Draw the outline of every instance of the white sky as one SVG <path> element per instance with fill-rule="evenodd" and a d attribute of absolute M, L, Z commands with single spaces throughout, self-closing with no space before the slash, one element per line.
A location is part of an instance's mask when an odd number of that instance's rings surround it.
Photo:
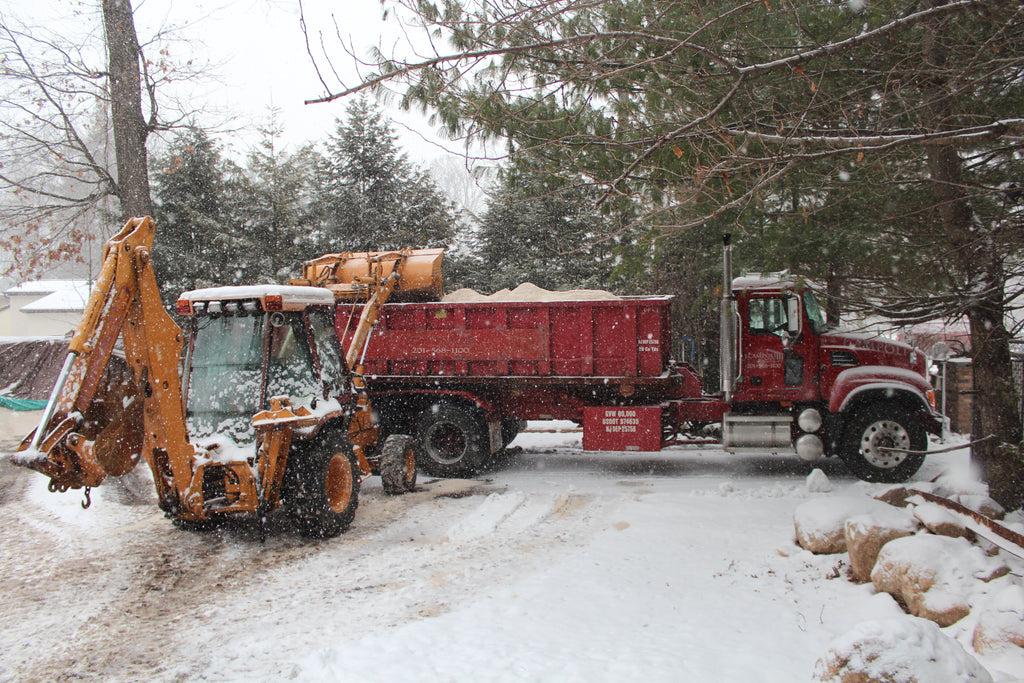
<path fill-rule="evenodd" d="M 217 135 L 235 154 L 243 154 L 259 136 L 253 131 L 247 134 L 242 130 L 266 121 L 271 104 L 282 110 L 286 142 L 293 147 L 307 141 L 323 140 L 334 128 L 335 118 L 343 118 L 350 98 L 327 104 L 303 105 L 304 101 L 326 93 L 312 65 L 300 25 L 299 0 L 132 0 L 140 42 L 150 40 L 159 30 L 176 29 L 169 59 L 181 63 L 191 58 L 199 65 L 207 64 L 209 77 L 180 85 L 191 106 L 201 114 L 200 125 L 238 131 L 235 135 Z M 387 44 L 403 34 L 394 20 L 382 21 L 380 0 L 302 0 L 311 41 L 324 41 L 334 62 L 330 65 L 347 84 L 358 81 L 353 61 L 339 48 L 338 33 L 364 56 L 388 34 Z M 0 13 L 29 25 L 45 26 L 69 38 L 101 44 L 102 25 L 99 0 L 0 0 Z M 459 147 L 434 135 L 425 116 L 390 108 L 386 111 L 394 121 L 401 145 L 415 163 L 425 167 L 431 160 L 445 154 L 441 146 Z M 328 76 L 331 87 L 337 87 L 337 79 Z M 150 60 L 160 57 L 150 48 Z"/>
<path fill-rule="evenodd" d="M 265 121 L 269 105 L 282 109 L 286 139 L 290 145 L 322 139 L 334 129 L 335 118 L 343 118 L 350 98 L 327 104 L 306 105 L 302 102 L 325 93 L 312 64 L 300 24 L 299 0 L 149 0 L 135 1 L 136 21 L 141 40 L 159 26 L 184 26 L 182 36 L 195 39 L 196 58 L 211 62 L 220 80 L 203 84 L 197 93 L 215 119 L 219 111 L 239 114 L 238 126 Z M 385 35 L 398 36 L 398 25 L 392 20 L 384 23 L 379 0 L 302 0 L 311 41 L 329 43 L 334 68 L 348 83 L 358 80 L 352 60 L 339 49 L 336 31 L 355 44 L 358 52 L 363 55 Z M 388 109 L 388 114 L 395 119 L 401 146 L 422 166 L 443 153 L 424 116 Z M 434 143 L 424 141 L 423 135 L 433 138 Z M 337 81 L 327 80 L 333 88 Z"/>

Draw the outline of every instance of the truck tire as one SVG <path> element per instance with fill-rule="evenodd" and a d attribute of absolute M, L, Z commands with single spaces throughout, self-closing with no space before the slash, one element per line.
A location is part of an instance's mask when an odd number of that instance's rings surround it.
<path fill-rule="evenodd" d="M 417 476 L 415 440 L 410 436 L 394 434 L 387 437 L 381 448 L 380 461 L 380 474 L 384 492 L 389 495 L 399 495 L 415 490 Z"/>
<path fill-rule="evenodd" d="M 871 482 L 896 483 L 905 481 L 919 470 L 925 458 L 924 452 L 927 448 L 927 438 L 923 426 L 905 409 L 893 405 L 875 404 L 860 409 L 847 424 L 844 434 L 841 456 L 848 468 L 860 479 Z M 919 453 L 911 453 L 878 450 L 882 448 L 899 448 Z"/>
<path fill-rule="evenodd" d="M 294 468 L 288 487 L 289 500 L 287 508 L 293 524 L 301 535 L 313 538 L 331 538 L 347 530 L 353 520 L 358 504 L 360 478 L 356 459 L 346 436 L 342 430 L 330 429 L 322 434 L 319 439 L 305 450 L 289 458 L 288 468 Z"/>
<path fill-rule="evenodd" d="M 507 419 L 502 421 L 501 426 L 502 446 L 507 447 L 525 427 L 527 421 L 515 419 Z"/>
<path fill-rule="evenodd" d="M 416 419 L 416 439 L 418 443 L 418 464 L 429 475 L 439 477 L 455 477 L 472 476 L 480 470 L 490 456 L 490 443 L 487 425 L 478 412 L 459 405 L 449 404 L 439 404 L 427 408 Z"/>

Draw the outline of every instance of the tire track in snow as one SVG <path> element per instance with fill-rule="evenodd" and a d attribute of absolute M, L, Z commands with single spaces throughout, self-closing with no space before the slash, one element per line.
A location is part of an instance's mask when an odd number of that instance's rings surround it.
<path fill-rule="evenodd" d="M 367 483 L 352 530 L 334 540 L 317 542 L 299 538 L 273 517 L 266 545 L 260 545 L 253 527 L 236 524 L 206 535 L 178 530 L 153 506 L 123 506 L 98 496 L 92 510 L 74 510 L 70 503 L 40 505 L 32 486 L 0 505 L 0 549 L 6 581 L 0 583 L 0 608 L 5 626 L 0 651 L 0 680 L 180 680 L 206 677 L 210 671 L 231 672 L 230 680 L 244 680 L 247 672 L 257 676 L 278 665 L 285 676 L 300 653 L 404 622 L 439 615 L 503 584 L 510 577 L 573 545 L 562 538 L 562 523 L 588 505 L 585 496 L 527 495 L 474 480 L 437 480 L 401 497 L 387 497 L 373 481 Z M 311 627 L 302 641 L 293 642 L 297 616 Z"/>

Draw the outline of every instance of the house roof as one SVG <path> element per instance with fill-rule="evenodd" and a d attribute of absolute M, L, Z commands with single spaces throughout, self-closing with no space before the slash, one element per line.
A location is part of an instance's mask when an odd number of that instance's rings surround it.
<path fill-rule="evenodd" d="M 83 310 L 91 292 L 91 283 L 86 280 L 42 280 L 22 283 L 15 287 L 6 290 L 5 295 L 33 295 L 41 297 L 20 307 L 21 311 L 28 313 L 51 312 L 79 312 Z"/>
<path fill-rule="evenodd" d="M 7 295 L 24 295 L 47 294 L 70 289 L 78 289 L 83 287 L 87 288 L 89 284 L 89 280 L 65 280 L 48 279 L 23 282 L 14 287 L 8 288 L 3 293 Z"/>

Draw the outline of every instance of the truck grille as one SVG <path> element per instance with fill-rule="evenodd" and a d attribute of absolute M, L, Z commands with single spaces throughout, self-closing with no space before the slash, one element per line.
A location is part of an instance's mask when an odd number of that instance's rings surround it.
<path fill-rule="evenodd" d="M 858 364 L 856 357 L 852 352 L 844 350 L 834 350 L 830 352 L 831 364 L 834 367 L 856 367 Z"/>

